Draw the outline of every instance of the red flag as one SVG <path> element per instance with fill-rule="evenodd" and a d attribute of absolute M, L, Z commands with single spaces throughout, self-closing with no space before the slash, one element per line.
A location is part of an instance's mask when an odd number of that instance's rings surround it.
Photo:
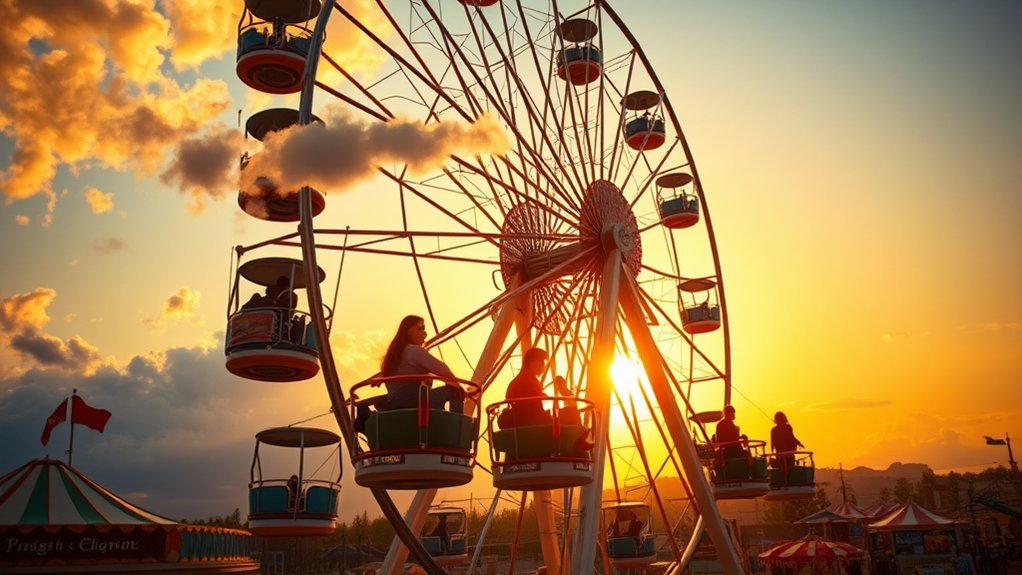
<path fill-rule="evenodd" d="M 72 410 L 72 424 L 82 424 L 101 433 L 103 432 L 111 414 L 108 410 L 94 408 L 88 405 L 78 395 L 73 395 Z"/>
<path fill-rule="evenodd" d="M 46 420 L 41 439 L 43 446 L 48 444 L 52 430 L 62 423 L 66 421 L 67 403 L 67 399 L 65 399 L 53 412 Z"/>

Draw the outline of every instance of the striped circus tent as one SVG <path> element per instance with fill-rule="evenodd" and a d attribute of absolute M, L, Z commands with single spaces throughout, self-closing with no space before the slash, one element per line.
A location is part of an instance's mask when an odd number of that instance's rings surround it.
<path fill-rule="evenodd" d="M 862 510 L 869 517 L 875 520 L 885 516 L 899 507 L 897 504 L 888 504 L 881 501 L 878 501 Z"/>
<path fill-rule="evenodd" d="M 784 542 L 773 547 L 759 554 L 758 557 L 766 564 L 804 563 L 861 560 L 866 558 L 866 551 L 846 543 L 825 540 L 817 536 L 808 536 L 800 540 Z"/>
<path fill-rule="evenodd" d="M 842 516 L 825 509 L 813 513 L 797 520 L 793 523 L 800 524 L 811 524 L 828 523 L 845 520 Z"/>
<path fill-rule="evenodd" d="M 182 575 L 195 573 L 195 565 L 201 565 L 203 575 L 236 574 L 254 574 L 259 572 L 259 563 L 250 559 L 249 542 L 251 536 L 247 531 L 210 526 L 185 525 L 141 509 L 108 490 L 61 461 L 50 459 L 35 459 L 0 477 L 0 565 L 3 575 L 28 574 L 92 575 L 96 573 L 137 574 L 141 568 L 148 575 Z"/>
<path fill-rule="evenodd" d="M 49 459 L 38 459 L 29 462 L 0 479 L 0 526 L 67 525 L 175 525 L 177 522 L 146 511 L 124 500 L 59 460 Z"/>
<path fill-rule="evenodd" d="M 851 503 L 846 502 L 841 504 L 833 506 L 828 510 L 833 513 L 842 517 L 843 520 L 852 522 L 865 521 L 871 518 L 862 509 Z"/>
<path fill-rule="evenodd" d="M 868 525 L 870 530 L 885 531 L 914 530 L 914 531 L 933 530 L 952 527 L 957 523 L 955 520 L 939 515 L 924 508 L 913 502 L 909 502 L 891 512 L 879 520 Z"/>

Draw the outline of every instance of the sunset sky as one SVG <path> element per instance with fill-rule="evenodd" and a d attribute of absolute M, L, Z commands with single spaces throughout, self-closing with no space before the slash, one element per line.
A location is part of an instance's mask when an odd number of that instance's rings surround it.
<path fill-rule="evenodd" d="M 734 401 L 744 433 L 767 436 L 773 412 L 783 409 L 820 466 L 886 466 L 895 461 L 926 463 L 938 471 L 1008 464 L 1005 448 L 985 446 L 983 435 L 1022 437 L 1022 66 L 1022 4 L 1006 1 L 803 2 L 799 0 L 662 2 L 613 2 L 663 80 L 699 167 L 718 241 L 731 321 Z M 237 119 L 272 105 L 297 105 L 297 98 L 258 98 L 233 75 L 239 2 L 214 4 L 197 0 L 44 2 L 0 2 L 5 31 L 0 37 L 0 251 L 5 269 L 0 284 L 0 473 L 40 456 L 63 457 L 69 426 L 58 427 L 48 448 L 38 442 L 45 418 L 75 387 L 88 403 L 113 412 L 105 433 L 76 432 L 75 464 L 82 472 L 152 511 L 176 518 L 223 514 L 243 505 L 255 432 L 327 412 L 329 404 L 320 378 L 283 387 L 233 378 L 222 365 L 231 248 L 295 229 L 258 222 L 238 210 L 235 189 L 216 173 L 188 173 L 178 160 L 189 146 L 217 139 L 241 150 Z M 379 307 L 344 305 L 376 290 L 398 297 L 393 288 L 359 280 L 374 262 L 355 259 L 343 277 L 333 343 L 347 384 L 371 375 L 400 316 L 424 311 L 381 300 Z M 336 227 L 374 220 L 371 182 L 362 182 L 348 195 L 325 189 Z M 338 32 L 331 35 L 364 78 L 372 78 L 374 63 Z M 347 475 L 344 516 L 375 507 Z M 452 280 L 446 288 L 473 301 L 473 286 Z"/>

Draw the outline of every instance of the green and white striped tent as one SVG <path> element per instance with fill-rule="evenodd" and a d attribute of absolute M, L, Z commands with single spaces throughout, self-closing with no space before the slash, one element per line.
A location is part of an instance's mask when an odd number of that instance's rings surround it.
<path fill-rule="evenodd" d="M 29 462 L 0 479 L 0 526 L 61 525 L 176 525 L 177 522 L 146 511 L 119 497 L 61 461 L 52 459 L 36 459 Z"/>
<path fill-rule="evenodd" d="M 146 575 L 190 575 L 200 566 L 203 575 L 259 573 L 259 563 L 249 557 L 250 532 L 213 526 L 185 525 L 141 509 L 98 484 L 63 462 L 52 459 L 35 459 L 0 477 L 0 565 L 0 573 L 22 574 L 26 573 L 95 574 L 99 564 L 105 573 L 135 574 L 143 563 Z"/>

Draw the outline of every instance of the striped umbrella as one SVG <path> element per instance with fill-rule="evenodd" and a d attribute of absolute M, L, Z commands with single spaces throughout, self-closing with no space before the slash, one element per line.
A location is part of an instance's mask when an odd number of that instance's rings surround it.
<path fill-rule="evenodd" d="M 0 526 L 79 525 L 176 525 L 177 522 L 148 512 L 122 499 L 59 460 L 49 459 L 35 459 L 0 478 Z"/>
<path fill-rule="evenodd" d="M 850 544 L 825 540 L 817 536 L 811 535 L 799 540 L 784 542 L 773 547 L 757 556 L 767 564 L 776 563 L 797 563 L 860 560 L 866 557 L 865 551 Z"/>
<path fill-rule="evenodd" d="M 911 530 L 929 530 L 945 528 L 955 525 L 956 521 L 929 511 L 913 502 L 910 502 L 896 509 L 877 521 L 868 525 L 871 530 L 884 531 Z"/>

